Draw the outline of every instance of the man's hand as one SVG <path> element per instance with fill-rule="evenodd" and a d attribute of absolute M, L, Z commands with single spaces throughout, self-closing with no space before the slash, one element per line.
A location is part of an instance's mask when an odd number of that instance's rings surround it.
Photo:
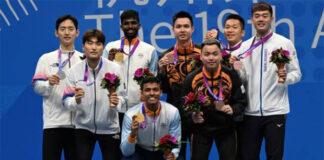
<path fill-rule="evenodd" d="M 130 136 L 133 138 L 137 137 L 139 126 L 139 122 L 137 121 L 137 117 L 135 114 L 132 118 L 131 131 Z"/>
<path fill-rule="evenodd" d="M 231 106 L 227 105 L 224 105 L 218 110 L 221 111 L 229 115 L 233 115 L 233 110 Z"/>
<path fill-rule="evenodd" d="M 75 90 L 75 99 L 77 104 L 80 104 L 81 103 L 81 99 L 83 98 L 85 94 L 84 90 L 80 87 L 76 87 Z"/>
<path fill-rule="evenodd" d="M 164 57 L 160 59 L 158 63 L 159 67 L 159 69 L 161 72 L 164 71 L 165 67 L 169 62 L 168 58 L 169 57 L 165 56 Z"/>
<path fill-rule="evenodd" d="M 113 49 L 110 49 L 108 55 L 108 59 L 112 61 L 115 59 L 115 55 L 118 51 L 119 53 L 119 49 L 115 48 L 111 48 Z"/>
<path fill-rule="evenodd" d="M 203 116 L 203 112 L 196 112 L 198 113 L 194 112 L 193 111 L 192 116 L 193 121 L 195 124 L 199 123 L 203 123 L 204 122 L 204 118 L 201 116 Z"/>
<path fill-rule="evenodd" d="M 172 151 L 168 149 L 168 150 L 164 152 L 163 157 L 165 160 L 176 160 L 176 155 L 175 157 L 174 153 L 170 152 Z"/>
<path fill-rule="evenodd" d="M 277 71 L 279 78 L 281 78 L 285 81 L 287 77 L 287 73 L 285 69 L 281 69 L 283 70 L 279 70 Z"/>
<path fill-rule="evenodd" d="M 215 39 L 217 37 L 218 33 L 219 32 L 215 29 L 211 29 L 213 30 L 207 31 L 207 33 L 205 35 L 205 39 Z"/>
<path fill-rule="evenodd" d="M 108 95 L 108 96 L 110 104 L 110 108 L 111 106 L 112 108 L 117 106 L 119 101 L 119 100 L 118 96 L 116 92 L 114 92 Z"/>
<path fill-rule="evenodd" d="M 52 75 L 48 78 L 49 83 L 51 86 L 55 85 L 59 85 L 60 79 L 60 77 L 56 74 Z"/>

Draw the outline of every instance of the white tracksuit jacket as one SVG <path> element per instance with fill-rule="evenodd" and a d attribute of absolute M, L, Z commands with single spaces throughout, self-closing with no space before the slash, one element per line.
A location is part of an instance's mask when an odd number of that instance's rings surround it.
<path fill-rule="evenodd" d="M 44 129 L 51 128 L 55 128 L 66 127 L 70 128 L 74 127 L 72 120 L 72 112 L 67 110 L 63 108 L 62 103 L 62 98 L 64 87 L 64 80 L 60 80 L 59 85 L 55 85 L 51 86 L 48 81 L 48 77 L 58 72 L 58 49 L 49 53 L 44 54 L 39 58 L 36 69 L 35 74 L 32 81 L 34 91 L 39 95 L 43 96 L 43 122 L 44 120 L 43 127 Z M 62 69 L 65 73 L 73 65 L 81 61 L 80 56 L 84 55 L 76 50 L 69 62 Z M 65 61 L 71 53 L 66 52 L 62 51 L 62 61 Z"/>

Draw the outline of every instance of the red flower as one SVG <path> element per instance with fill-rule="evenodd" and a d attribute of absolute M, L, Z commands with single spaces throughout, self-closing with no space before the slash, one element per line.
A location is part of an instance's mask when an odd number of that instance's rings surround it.
<path fill-rule="evenodd" d="M 195 100 L 195 94 L 191 92 L 188 94 L 188 101 L 191 102 Z"/>
<path fill-rule="evenodd" d="M 105 79 L 110 81 L 110 83 L 114 83 L 114 82 L 117 77 L 117 75 L 109 73 L 106 73 L 105 75 Z"/>
<path fill-rule="evenodd" d="M 161 137 L 160 141 L 159 139 L 159 144 L 163 144 L 167 142 L 168 142 L 168 140 L 172 138 L 172 136 L 168 134 L 164 135 L 166 136 Z"/>
<path fill-rule="evenodd" d="M 196 54 L 194 58 L 198 60 L 202 60 L 200 58 L 200 54 L 197 54 L 197 56 Z"/>
<path fill-rule="evenodd" d="M 149 73 L 149 69 L 147 68 L 145 68 L 144 71 L 145 74 Z"/>

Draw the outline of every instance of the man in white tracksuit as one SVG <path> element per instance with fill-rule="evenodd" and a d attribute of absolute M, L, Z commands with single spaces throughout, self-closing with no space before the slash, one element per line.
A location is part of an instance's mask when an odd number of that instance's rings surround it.
<path fill-rule="evenodd" d="M 108 58 L 109 52 L 112 49 L 118 49 L 122 51 L 118 53 L 124 58 L 112 60 L 121 66 L 121 75 L 124 82 L 123 86 L 126 90 L 127 101 L 125 107 L 121 108 L 120 115 L 120 121 L 121 123 L 125 112 L 130 108 L 140 102 L 140 87 L 134 79 L 133 80 L 135 71 L 139 68 L 148 68 L 151 73 L 157 73 L 157 65 L 158 57 L 155 48 L 151 45 L 141 40 L 137 37 L 138 31 L 141 27 L 138 13 L 133 10 L 126 10 L 121 14 L 120 19 L 121 23 L 120 27 L 123 32 L 125 37 L 123 37 L 119 40 L 113 41 L 108 43 L 105 48 L 103 55 L 103 57 Z"/>
<path fill-rule="evenodd" d="M 301 80 L 301 74 L 295 48 L 292 42 L 286 38 L 278 34 L 274 33 L 270 30 L 270 26 L 274 19 L 271 6 L 265 2 L 258 2 L 252 8 L 252 22 L 257 32 L 257 34 L 245 42 L 247 45 L 243 46 L 247 49 L 251 48 L 258 43 L 261 44 L 254 48 L 249 56 L 241 60 L 244 67 L 239 71 L 240 75 L 247 84 L 247 90 L 249 101 L 249 103 L 245 111 L 245 115 L 240 134 L 240 142 L 242 146 L 240 153 L 243 160 L 255 160 L 260 159 L 260 151 L 263 138 L 265 138 L 265 142 L 267 158 L 269 160 L 281 160 L 283 159 L 286 116 L 289 112 L 288 85 L 296 83 Z M 285 65 L 285 70 L 279 72 L 275 63 L 270 62 L 271 53 L 275 50 L 281 48 L 290 52 L 291 61 Z M 284 83 L 278 83 L 278 77 L 285 79 Z"/>
<path fill-rule="evenodd" d="M 157 78 L 152 76 L 146 78 L 142 81 L 141 88 L 141 94 L 143 98 L 144 102 L 138 104 L 127 111 L 124 118 L 122 132 L 122 136 L 121 149 L 124 156 L 123 159 L 126 160 L 152 160 L 150 159 L 160 160 L 164 159 L 169 160 L 174 160 L 178 157 L 180 149 L 180 145 L 176 148 L 171 151 L 163 153 L 159 151 L 156 151 L 154 143 L 159 141 L 160 138 L 167 134 L 178 138 L 179 142 L 181 139 L 181 128 L 180 115 L 178 109 L 170 104 L 159 100 L 162 95 L 161 84 L 160 80 Z M 137 116 L 140 112 L 143 115 L 145 120 L 141 123 L 138 123 Z"/>
<path fill-rule="evenodd" d="M 43 145 L 42 160 L 60 160 L 63 149 L 65 159 L 70 160 L 75 159 L 74 132 L 74 125 L 72 121 L 72 112 L 63 108 L 61 100 L 64 87 L 64 83 L 63 81 L 66 77 L 66 71 L 73 65 L 81 61 L 80 57 L 84 55 L 74 49 L 74 44 L 75 38 L 79 35 L 78 22 L 76 18 L 70 15 L 65 15 L 58 18 L 56 22 L 56 27 L 55 34 L 60 40 L 60 44 L 59 49 L 45 54 L 39 58 L 34 76 L 32 82 L 34 91 L 43 97 Z"/>
<path fill-rule="evenodd" d="M 96 141 L 98 141 L 102 154 L 102 159 L 107 160 L 119 160 L 121 157 L 121 153 L 119 148 L 120 140 L 119 132 L 120 132 L 118 113 L 121 107 L 125 102 L 121 95 L 123 91 L 123 87 L 119 86 L 117 92 L 109 93 L 107 89 L 103 89 L 100 85 L 106 73 L 120 75 L 120 67 L 116 64 L 106 59 L 101 57 L 104 48 L 105 36 L 101 31 L 94 29 L 87 31 L 83 36 L 83 49 L 86 55 L 86 60 L 73 66 L 70 70 L 66 82 L 66 88 L 64 89 L 63 104 L 66 108 L 76 112 L 74 120 L 76 130 L 75 133 L 76 151 L 78 160 L 91 160 Z"/>

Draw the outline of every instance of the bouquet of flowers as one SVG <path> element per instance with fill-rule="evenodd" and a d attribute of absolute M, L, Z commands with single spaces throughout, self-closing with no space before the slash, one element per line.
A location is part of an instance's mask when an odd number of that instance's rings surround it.
<path fill-rule="evenodd" d="M 272 62 L 276 64 L 278 69 L 278 71 L 284 70 L 284 68 L 285 64 L 290 62 L 290 60 L 291 60 L 289 51 L 285 50 L 281 48 L 279 49 L 273 50 L 270 58 L 270 62 Z M 284 83 L 285 80 L 284 79 L 279 77 L 279 78 L 278 82 L 280 83 Z"/>
<path fill-rule="evenodd" d="M 135 72 L 133 80 L 134 78 L 135 82 L 136 80 L 139 86 L 143 80 L 147 77 L 150 76 L 154 76 L 154 74 L 148 71 L 150 70 L 147 68 L 138 68 Z"/>
<path fill-rule="evenodd" d="M 111 73 L 106 73 L 104 78 L 102 80 L 100 86 L 103 88 L 108 89 L 108 90 L 110 94 L 116 92 L 116 90 L 120 84 L 120 77 L 115 74 Z"/>
<path fill-rule="evenodd" d="M 201 63 L 200 54 L 198 54 L 194 56 L 191 60 L 189 64 L 190 64 L 192 68 L 197 68 L 201 66 Z"/>
<path fill-rule="evenodd" d="M 155 146 L 156 150 L 162 151 L 163 153 L 167 151 L 168 150 L 172 151 L 171 150 L 178 147 L 179 145 L 179 143 L 177 137 L 172 137 L 171 135 L 168 134 L 164 135 L 164 136 L 160 138 L 159 143 L 155 143 Z"/>
<path fill-rule="evenodd" d="M 185 102 L 184 103 L 184 111 L 187 111 L 200 112 L 201 108 L 201 107 L 206 101 L 206 99 L 204 95 L 203 94 L 190 92 L 187 96 L 184 97 Z"/>

